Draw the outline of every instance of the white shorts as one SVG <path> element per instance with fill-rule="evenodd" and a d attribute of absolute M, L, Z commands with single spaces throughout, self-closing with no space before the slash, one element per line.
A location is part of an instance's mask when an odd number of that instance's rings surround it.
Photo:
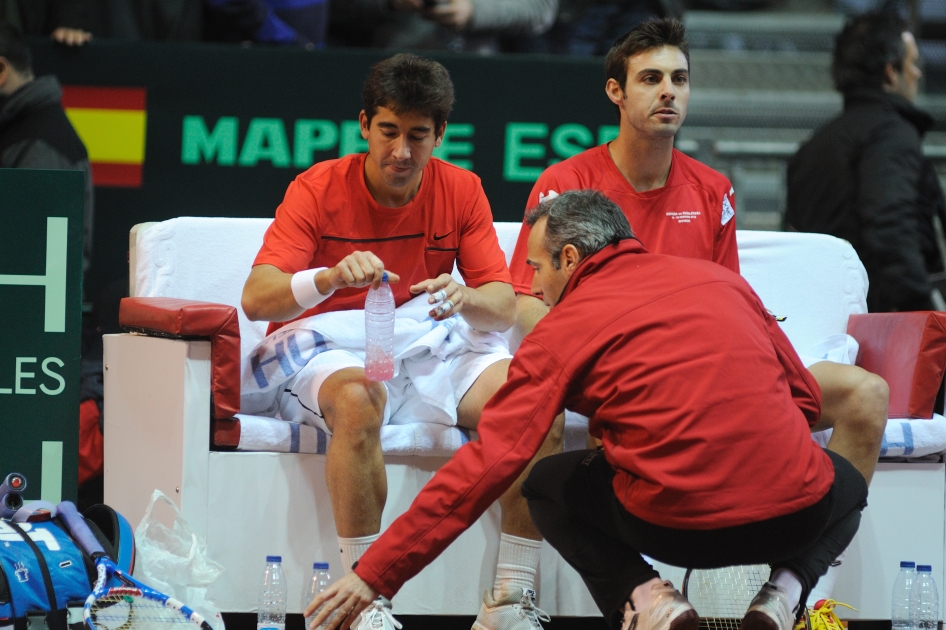
<path fill-rule="evenodd" d="M 841 333 L 827 336 L 806 350 L 805 354 L 799 353 L 800 358 L 805 368 L 810 368 L 813 364 L 825 361 L 843 364 L 854 365 L 859 348 L 857 341 L 849 335 Z"/>
<path fill-rule="evenodd" d="M 431 405 L 419 393 L 407 372 L 424 372 L 424 364 L 443 363 L 440 359 L 435 357 L 421 363 L 414 363 L 409 371 L 404 362 L 400 362 L 396 374 L 391 380 L 383 382 L 388 395 L 383 413 L 383 424 L 406 424 L 422 422 L 456 425 L 456 406 L 480 375 L 491 365 L 499 361 L 512 358 L 507 352 L 478 353 L 466 352 L 451 359 L 442 367 L 450 371 L 450 391 L 442 391 L 442 406 Z M 336 371 L 352 367 L 365 368 L 364 360 L 345 350 L 330 350 L 318 354 L 292 379 L 285 384 L 278 397 L 278 407 L 281 418 L 320 428 L 330 434 L 318 402 L 318 393 L 325 380 Z M 443 406 L 452 407 L 452 416 L 442 411 Z"/>

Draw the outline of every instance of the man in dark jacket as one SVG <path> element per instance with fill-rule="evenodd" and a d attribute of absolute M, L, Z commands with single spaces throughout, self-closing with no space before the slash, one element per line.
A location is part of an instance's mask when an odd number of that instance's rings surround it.
<path fill-rule="evenodd" d="M 30 52 L 18 30 L 5 22 L 0 21 L 0 168 L 84 170 L 86 181 L 85 195 L 83 268 L 87 270 L 91 255 L 93 216 L 93 192 L 90 165 L 85 147 L 67 118 L 61 104 L 62 93 L 57 79 L 51 75 L 35 78 L 32 69 Z"/>
<path fill-rule="evenodd" d="M 831 234 L 848 240 L 855 248 L 869 275 L 868 307 L 870 311 L 933 310 L 929 274 L 944 270 L 933 222 L 934 216 L 946 217 L 946 204 L 932 163 L 922 155 L 921 136 L 934 125 L 932 117 L 914 106 L 919 76 L 917 45 L 912 35 L 898 18 L 874 13 L 852 20 L 837 37 L 833 66 L 834 85 L 844 96 L 844 112 L 819 130 L 797 153 L 788 168 L 788 202 L 786 221 L 790 229 Z"/>

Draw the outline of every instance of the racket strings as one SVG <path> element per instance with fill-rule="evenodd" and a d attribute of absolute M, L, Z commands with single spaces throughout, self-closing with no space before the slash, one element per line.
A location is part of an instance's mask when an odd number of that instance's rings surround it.
<path fill-rule="evenodd" d="M 700 616 L 700 630 L 738 630 L 744 615 L 754 597 L 768 578 L 769 568 L 764 565 L 747 565 L 708 570 L 694 570 L 689 577 L 687 588 L 687 597 Z"/>
<path fill-rule="evenodd" d="M 158 630 L 175 627 L 181 624 L 192 625 L 190 621 L 177 609 L 165 606 L 161 602 L 125 593 L 126 594 L 108 594 L 97 599 L 93 604 L 90 611 L 91 623 L 99 630 Z"/>

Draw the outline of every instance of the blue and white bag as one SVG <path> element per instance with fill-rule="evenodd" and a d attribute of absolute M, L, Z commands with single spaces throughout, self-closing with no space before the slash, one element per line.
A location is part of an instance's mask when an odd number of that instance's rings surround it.
<path fill-rule="evenodd" d="M 80 608 L 90 593 L 96 577 L 95 567 L 90 558 L 74 543 L 58 519 L 48 516 L 36 521 L 34 517 L 24 523 L 0 519 L 0 630 L 27 630 L 31 618 L 43 617 L 48 630 L 66 630 L 70 624 L 68 608 Z M 119 566 L 131 572 L 134 560 L 134 536 L 129 524 L 121 515 L 106 506 L 94 506 L 86 512 L 90 527 Z M 81 612 L 72 622 L 81 625 Z"/>
<path fill-rule="evenodd" d="M 95 579 L 94 567 L 66 533 L 53 521 L 16 523 L 0 519 L 0 625 L 13 625 L 16 630 L 26 630 L 29 617 L 44 616 L 49 630 L 66 630 L 68 619 L 67 608 L 81 606 L 90 592 Z"/>

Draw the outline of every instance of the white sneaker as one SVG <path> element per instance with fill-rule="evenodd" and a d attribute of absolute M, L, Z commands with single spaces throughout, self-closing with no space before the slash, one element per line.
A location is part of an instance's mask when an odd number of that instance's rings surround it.
<path fill-rule="evenodd" d="M 659 586 L 654 586 L 651 593 L 651 602 L 649 607 L 646 611 L 640 612 L 634 611 L 629 602 L 625 604 L 624 615 L 622 630 L 699 630 L 699 617 L 697 612 L 685 597 L 673 587 L 672 582 L 665 581 Z"/>
<path fill-rule="evenodd" d="M 795 616 L 786 591 L 782 588 L 766 581 L 758 594 L 754 597 L 740 626 L 740 630 L 792 630 L 795 623 Z"/>
<path fill-rule="evenodd" d="M 360 620 L 357 626 L 357 630 L 399 630 L 402 628 L 402 624 L 395 619 L 391 611 L 391 602 L 382 596 L 379 596 L 361 613 Z"/>
<path fill-rule="evenodd" d="M 484 601 L 476 620 L 472 626 L 472 630 L 543 630 L 540 621 L 550 622 L 550 618 L 545 612 L 535 606 L 535 591 L 531 589 L 524 589 L 517 588 L 498 600 L 494 600 L 490 592 L 484 593 Z"/>

